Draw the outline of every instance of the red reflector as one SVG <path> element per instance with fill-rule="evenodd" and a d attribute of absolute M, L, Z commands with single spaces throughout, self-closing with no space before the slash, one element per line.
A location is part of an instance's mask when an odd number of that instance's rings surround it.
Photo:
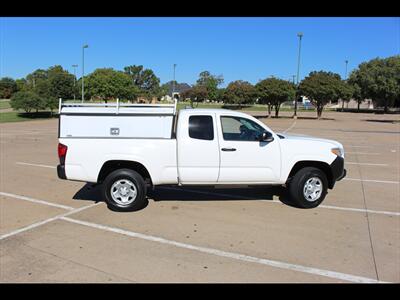
<path fill-rule="evenodd" d="M 59 158 L 67 156 L 66 155 L 68 147 L 67 146 L 60 143 L 58 145 L 58 154 Z"/>

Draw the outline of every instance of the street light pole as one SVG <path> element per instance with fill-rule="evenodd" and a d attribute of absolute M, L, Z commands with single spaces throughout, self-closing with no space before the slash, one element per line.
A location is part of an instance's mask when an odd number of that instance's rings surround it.
<path fill-rule="evenodd" d="M 345 70 L 345 78 L 344 76 L 346 82 L 347 80 L 347 72 L 348 60 L 345 60 L 345 67 L 346 65 Z M 344 102 L 342 99 L 342 111 L 343 113 Z M 347 103 L 347 109 L 348 107 L 348 101 Z"/>
<path fill-rule="evenodd" d="M 175 72 L 176 64 L 173 64 L 173 82 L 172 95 L 172 99 L 175 100 L 174 98 L 175 88 Z"/>
<path fill-rule="evenodd" d="M 87 46 L 89 45 L 83 45 L 82 50 L 82 104 L 84 101 L 84 49 L 89 47 Z"/>
<path fill-rule="evenodd" d="M 299 46 L 298 59 L 297 76 L 297 82 L 296 84 L 298 88 L 299 82 L 299 78 L 300 62 L 301 46 L 301 42 L 303 34 L 304 33 L 299 32 L 297 35 L 299 38 Z M 296 96 L 295 103 L 294 116 L 293 116 L 296 120 L 297 118 L 297 98 Z"/>
<path fill-rule="evenodd" d="M 74 101 L 76 98 L 76 67 L 77 67 L 79 66 L 75 64 L 71 66 L 74 68 L 74 94 L 73 92 L 74 96 Z"/>

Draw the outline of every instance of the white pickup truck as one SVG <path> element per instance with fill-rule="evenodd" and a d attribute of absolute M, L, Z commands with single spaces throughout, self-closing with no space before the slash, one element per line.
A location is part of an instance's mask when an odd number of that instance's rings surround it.
<path fill-rule="evenodd" d="M 178 112 L 175 105 L 125 104 L 118 103 L 97 104 L 63 103 L 60 99 L 59 114 L 59 137 L 58 152 L 60 163 L 57 168 L 58 178 L 102 184 L 106 202 L 111 209 L 123 211 L 140 209 L 146 205 L 146 193 L 148 188 L 163 185 L 206 185 L 210 186 L 225 185 L 279 185 L 286 186 L 290 198 L 298 207 L 309 208 L 318 206 L 326 196 L 328 188 L 332 189 L 337 181 L 345 177 L 343 145 L 335 141 L 310 137 L 275 133 L 265 124 L 248 114 L 224 109 L 182 109 Z"/>

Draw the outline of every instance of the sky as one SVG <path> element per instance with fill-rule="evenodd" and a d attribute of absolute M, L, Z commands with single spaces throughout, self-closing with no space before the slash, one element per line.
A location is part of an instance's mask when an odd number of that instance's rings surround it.
<path fill-rule="evenodd" d="M 400 18 L 391 17 L 379 18 L 343 17 L 339 18 L 327 17 L 273 17 L 246 17 L 201 17 L 140 17 L 100 17 L 0 17 L 0 77 L 21 78 L 39 68 L 45 69 L 54 65 L 61 65 L 70 72 L 74 72 L 72 65 L 77 64 L 76 72 L 78 79 L 82 73 L 82 44 L 90 45 L 85 51 L 85 75 L 99 68 L 109 67 L 120 70 L 129 65 L 142 65 L 153 70 L 163 83 L 173 79 L 173 64 L 177 64 L 176 69 L 176 78 L 177 82 L 195 83 L 200 72 L 207 70 L 216 75 L 224 75 L 224 86 L 235 80 L 244 80 L 255 84 L 260 80 L 272 76 L 288 80 L 297 73 L 297 66 L 299 43 L 298 32 L 302 32 L 300 67 L 300 80 L 315 70 L 331 71 L 345 76 L 345 60 L 348 60 L 348 74 L 362 62 L 378 57 L 382 58 L 400 54 Z"/>

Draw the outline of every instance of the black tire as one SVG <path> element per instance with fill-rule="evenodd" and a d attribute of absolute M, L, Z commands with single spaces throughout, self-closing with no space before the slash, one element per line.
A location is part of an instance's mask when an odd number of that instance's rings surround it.
<path fill-rule="evenodd" d="M 146 187 L 145 182 L 142 176 L 135 171 L 128 169 L 118 169 L 109 174 L 104 181 L 103 186 L 103 193 L 107 204 L 110 209 L 116 211 L 132 211 L 139 210 L 145 207 L 148 203 L 146 196 Z M 111 194 L 111 190 L 114 184 L 119 181 L 124 184 L 130 185 L 131 182 L 133 184 L 132 191 L 136 190 L 136 197 L 130 197 L 129 203 L 124 204 L 113 199 L 113 197 Z M 116 190 L 115 186 L 113 190 Z"/>
<path fill-rule="evenodd" d="M 326 176 L 324 172 L 317 168 L 311 167 L 305 167 L 297 172 L 289 182 L 288 190 L 290 199 L 293 203 L 299 207 L 304 208 L 313 208 L 318 206 L 324 199 L 327 193 L 328 181 Z M 320 189 L 321 191 L 319 192 L 316 200 L 307 199 L 304 194 L 304 190 L 306 182 L 312 178 L 318 178 L 321 185 Z"/>

